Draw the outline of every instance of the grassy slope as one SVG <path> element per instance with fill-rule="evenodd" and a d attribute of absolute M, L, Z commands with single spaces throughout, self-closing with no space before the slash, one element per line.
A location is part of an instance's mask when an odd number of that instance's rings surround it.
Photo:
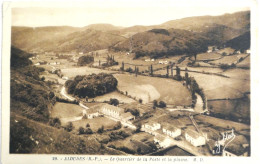
<path fill-rule="evenodd" d="M 30 120 L 15 114 L 11 114 L 11 137 L 15 137 L 17 140 L 11 140 L 11 144 L 17 142 L 14 147 L 11 147 L 11 153 L 28 153 L 51 154 L 121 154 L 117 151 L 111 151 L 110 149 L 102 148 L 101 150 L 100 144 L 95 138 L 75 135 L 69 133 L 62 129 L 58 129 L 35 121 Z M 22 129 L 28 131 L 19 131 Z"/>
<path fill-rule="evenodd" d="M 169 79 L 164 79 L 152 77 L 140 76 L 135 77 L 134 75 L 118 74 L 114 76 L 117 78 L 118 82 L 118 89 L 123 92 L 127 91 L 129 95 L 133 97 L 137 97 L 137 99 L 142 98 L 143 102 L 147 102 L 152 101 L 156 99 L 164 101 L 168 104 L 183 105 L 190 105 L 191 101 L 191 97 L 189 91 L 179 82 Z"/>

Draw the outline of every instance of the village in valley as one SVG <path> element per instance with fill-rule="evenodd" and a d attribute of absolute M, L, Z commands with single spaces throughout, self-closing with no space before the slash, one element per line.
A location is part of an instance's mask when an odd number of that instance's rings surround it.
<path fill-rule="evenodd" d="M 36 111 L 37 120 L 33 113 L 37 106 L 30 111 L 25 109 L 12 111 L 11 104 L 11 124 L 15 125 L 27 119 L 40 122 L 54 129 L 48 131 L 58 130 L 57 135 L 64 135 L 72 137 L 81 137 L 77 148 L 77 153 L 89 154 L 94 153 L 121 155 L 176 156 L 250 156 L 250 47 L 237 48 L 233 44 L 240 45 L 238 37 L 248 32 L 244 29 L 236 30 L 237 35 L 222 42 L 213 41 L 197 52 L 178 50 L 165 53 L 159 42 L 165 37 L 182 35 L 182 31 L 158 30 L 153 29 L 144 30 L 144 33 L 125 33 L 110 31 L 105 31 L 114 35 L 121 35 L 123 39 L 109 47 L 93 48 L 82 48 L 69 50 L 73 41 L 69 43 L 58 42 L 67 49 L 61 50 L 28 47 L 27 52 L 32 55 L 28 58 L 33 67 L 41 69 L 39 73 L 39 83 L 45 83 L 48 91 L 48 100 L 51 104 L 48 108 L 49 120 L 39 119 L 37 114 L 43 114 Z M 34 129 L 28 140 L 42 149 L 31 148 L 33 153 L 63 153 L 62 143 L 54 144 L 56 148 L 45 146 L 55 140 L 52 134 L 42 140 L 40 133 Z M 154 38 L 142 41 L 140 39 L 146 32 Z M 197 35 L 195 28 L 193 30 L 185 29 L 184 33 Z M 14 104 L 20 101 L 14 90 L 13 94 Z M 10 81 L 20 85 L 18 76 Z M 176 45 L 182 45 L 183 39 L 176 41 Z M 152 52 L 147 48 L 151 47 L 157 49 Z M 29 85 L 34 86 L 35 81 L 31 80 Z M 203 27 L 203 31 L 211 26 L 208 25 Z M 168 40 L 164 44 L 174 44 Z M 14 152 L 19 152 L 19 148 L 15 148 Z M 64 137 L 64 142 L 71 142 Z M 19 47 L 18 42 L 12 46 Z M 20 81 L 28 81 L 27 77 Z M 92 146 L 89 142 L 97 144 Z M 156 41 L 156 35 L 160 35 Z M 84 33 L 82 31 L 78 37 Z M 70 152 L 65 150 L 65 154 Z"/>

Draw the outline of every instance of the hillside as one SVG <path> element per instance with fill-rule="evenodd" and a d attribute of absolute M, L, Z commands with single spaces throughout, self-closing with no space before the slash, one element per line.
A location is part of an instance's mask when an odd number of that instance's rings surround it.
<path fill-rule="evenodd" d="M 73 32 L 80 30 L 79 28 L 65 26 L 55 27 L 56 26 L 50 27 L 38 27 L 34 28 L 28 27 L 18 27 L 14 26 L 16 27 L 12 27 L 11 41 L 14 46 L 20 49 L 29 51 L 36 50 L 38 51 L 49 47 L 55 48 L 54 47 L 59 39 L 64 37 Z"/>
<path fill-rule="evenodd" d="M 117 51 L 120 51 L 124 50 L 129 51 L 130 49 L 130 45 L 132 45 L 132 50 L 136 53 L 136 57 L 148 55 L 155 58 L 167 55 L 170 56 L 187 53 L 188 54 L 192 54 L 198 52 L 202 52 L 207 50 L 208 42 L 207 38 L 199 34 L 185 30 L 175 29 L 154 29 L 149 31 L 135 34 L 132 38 L 130 38 L 112 48 Z"/>
<path fill-rule="evenodd" d="M 11 82 L 11 112 L 14 112 L 35 120 L 43 122 L 49 122 L 49 113 L 48 109 L 53 105 L 51 104 L 55 102 L 54 97 L 50 94 L 51 92 L 50 88 L 39 78 L 39 73 L 45 70 L 31 65 L 31 61 L 27 58 L 31 55 L 25 52 L 18 49 L 12 46 L 11 51 Z"/>
<path fill-rule="evenodd" d="M 11 113 L 10 127 L 11 129 L 10 138 L 11 136 L 10 149 L 10 153 L 17 153 L 28 154 L 26 153 L 35 154 L 85 154 L 116 155 L 120 155 L 124 154 L 119 151 L 104 147 L 102 147 L 100 143 L 94 138 L 89 136 L 81 136 L 73 134 L 68 132 L 63 129 L 58 129 L 35 121 L 29 120 L 24 117 Z"/>
<path fill-rule="evenodd" d="M 85 27 L 82 28 L 85 29 L 90 29 L 100 31 L 104 31 L 102 32 L 117 30 L 123 29 L 123 27 L 116 26 L 109 24 L 93 24 L 89 25 Z"/>
<path fill-rule="evenodd" d="M 105 49 L 109 47 L 114 45 L 119 42 L 125 40 L 125 38 L 121 36 L 112 33 L 99 31 L 90 29 L 85 29 L 87 30 L 77 32 L 70 34 L 58 41 L 57 45 L 59 46 L 54 50 L 59 51 L 74 51 L 74 50 L 78 52 L 88 52 L 96 50 Z"/>
<path fill-rule="evenodd" d="M 198 27 L 202 27 L 207 24 L 217 24 L 226 26 L 231 28 L 238 29 L 244 29 L 242 28 L 249 30 L 250 18 L 250 11 L 244 11 L 242 12 L 238 12 L 231 14 L 226 14 L 218 16 L 203 16 L 191 17 L 175 20 L 169 21 L 164 23 L 160 25 L 159 24 L 160 28 L 174 28 L 190 30 L 198 29 Z"/>
<path fill-rule="evenodd" d="M 79 52 L 87 52 L 114 47 L 114 50 L 128 50 L 130 46 L 130 39 L 125 40 L 133 35 L 141 45 L 135 45 L 135 52 L 150 53 L 160 52 L 159 57 L 161 54 L 175 54 L 188 53 L 196 47 L 201 46 L 200 43 L 204 43 L 201 39 L 197 39 L 198 36 L 207 40 L 207 44 L 212 45 L 220 45 L 246 32 L 250 31 L 250 11 L 244 11 L 231 14 L 226 14 L 218 16 L 203 16 L 191 17 L 169 21 L 159 25 L 145 26 L 138 25 L 126 28 L 114 26 L 110 24 L 93 24 L 80 28 L 63 26 L 59 27 L 39 27 L 35 28 L 23 27 L 12 27 L 12 45 L 27 51 L 41 51 L 68 52 L 74 51 Z M 183 35 L 177 35 L 181 38 L 173 39 L 173 34 L 166 37 L 161 35 L 153 36 L 155 35 L 148 36 L 150 29 L 164 29 L 168 31 L 177 30 L 186 30 L 186 31 L 176 33 L 183 33 Z M 187 36 L 192 36 L 192 41 L 187 41 Z M 180 44 L 174 43 L 173 40 L 180 42 Z M 147 51 L 151 46 L 152 50 Z M 195 44 L 194 41 L 200 42 Z M 136 38 L 141 37 L 141 39 Z"/>
<path fill-rule="evenodd" d="M 11 115 L 10 122 L 10 153 L 17 153 L 22 154 L 26 153 L 49 154 L 106 154 L 119 155 L 123 154 L 119 151 L 104 147 L 94 138 L 87 136 L 79 136 L 68 132 L 58 126 L 53 127 L 48 124 L 54 120 L 50 116 L 50 111 L 56 102 L 56 97 L 50 88 L 50 86 L 44 82 L 44 80 L 39 78 L 39 74 L 45 69 L 33 66 L 31 62 L 28 58 L 31 55 L 13 46 L 11 48 L 11 84 L 10 88 L 11 92 L 11 102 L 10 111 Z"/>
<path fill-rule="evenodd" d="M 246 33 L 226 42 L 225 45 L 228 47 L 230 47 L 237 50 L 245 50 L 250 49 L 250 32 L 246 32 Z"/>

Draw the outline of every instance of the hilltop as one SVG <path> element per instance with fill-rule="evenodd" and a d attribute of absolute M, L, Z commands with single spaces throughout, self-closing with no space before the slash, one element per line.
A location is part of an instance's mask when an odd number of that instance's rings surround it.
<path fill-rule="evenodd" d="M 149 53 L 159 53 L 158 56 L 186 53 L 190 53 L 191 50 L 198 49 L 195 47 L 204 47 L 199 51 L 195 50 L 194 53 L 204 51 L 205 41 L 207 41 L 207 45 L 213 45 L 218 46 L 249 31 L 250 31 L 250 11 L 244 11 L 231 14 L 226 14 L 218 16 L 201 16 L 191 17 L 169 21 L 159 25 L 145 26 L 138 25 L 130 27 L 119 27 L 109 24 L 95 24 L 80 28 L 76 27 L 60 26 L 62 27 L 39 27 L 35 28 L 25 27 L 12 27 L 12 45 L 27 51 L 36 51 L 40 52 L 44 51 L 63 52 L 89 52 L 101 49 L 106 49 L 111 48 L 115 50 L 128 50 L 132 48 L 138 53 L 137 56 L 148 55 L 152 55 Z M 158 33 L 151 33 L 152 30 L 157 31 L 164 29 L 171 35 L 167 36 Z M 131 42 L 131 37 L 142 45 L 134 45 L 135 47 L 130 48 Z M 192 37 L 190 42 L 187 37 Z"/>

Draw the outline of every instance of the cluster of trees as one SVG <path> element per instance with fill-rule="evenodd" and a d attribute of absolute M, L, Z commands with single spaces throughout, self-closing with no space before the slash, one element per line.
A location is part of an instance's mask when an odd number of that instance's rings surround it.
<path fill-rule="evenodd" d="M 154 99 L 153 103 L 153 107 L 155 110 L 156 107 L 165 108 L 167 106 L 165 102 L 163 101 L 159 101 L 159 104 L 156 99 L 155 101 Z"/>
<path fill-rule="evenodd" d="M 111 55 L 107 55 L 106 62 L 107 63 L 103 63 L 102 66 L 109 67 L 114 65 L 118 65 L 119 63 L 116 61 L 115 60 L 113 55 L 109 56 Z M 99 64 L 100 66 L 100 61 Z"/>
<path fill-rule="evenodd" d="M 184 80 L 185 78 L 186 85 L 189 86 L 190 91 L 192 95 L 192 107 L 194 107 L 196 103 L 197 98 L 195 94 L 196 93 L 201 96 L 201 97 L 203 101 L 203 109 L 206 109 L 206 99 L 203 89 L 199 87 L 198 83 L 196 81 L 193 77 L 189 77 L 187 71 L 185 74 Z"/>
<path fill-rule="evenodd" d="M 128 108 L 124 110 L 125 114 L 126 112 L 130 112 L 133 116 L 138 117 L 140 116 L 140 111 L 137 109 L 130 109 Z"/>
<path fill-rule="evenodd" d="M 117 86 L 118 82 L 116 78 L 113 75 L 104 73 L 99 73 L 101 74 L 94 74 L 83 76 L 77 76 L 73 79 L 75 80 L 70 80 L 66 81 L 65 86 L 69 94 L 72 94 L 82 98 L 88 97 L 91 98 L 108 93 L 115 90 Z"/>
<path fill-rule="evenodd" d="M 119 105 L 119 100 L 114 98 L 110 98 L 109 102 L 108 103 L 108 104 L 116 106 Z"/>
<path fill-rule="evenodd" d="M 81 56 L 78 60 L 77 65 L 80 66 L 84 66 L 88 64 L 90 64 L 94 62 L 94 57 L 89 55 L 85 56 Z"/>

